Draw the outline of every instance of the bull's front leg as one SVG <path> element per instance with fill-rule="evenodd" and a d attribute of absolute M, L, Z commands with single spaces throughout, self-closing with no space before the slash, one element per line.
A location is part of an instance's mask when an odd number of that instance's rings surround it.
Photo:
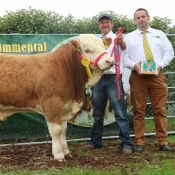
<path fill-rule="evenodd" d="M 61 127 L 62 121 L 62 113 L 63 103 L 60 98 L 59 98 L 55 96 L 44 101 L 42 106 L 43 110 L 47 123 L 49 132 L 52 139 L 52 153 L 54 157 L 54 159 L 56 159 L 61 162 L 62 161 L 64 161 L 64 155 L 62 147 L 60 140 L 60 135 L 62 131 L 62 125 Z"/>
<path fill-rule="evenodd" d="M 66 121 L 62 121 L 62 131 L 60 136 L 60 140 L 62 147 L 64 155 L 67 156 L 72 157 L 70 153 L 70 150 L 69 150 L 66 138 L 67 124 L 67 119 Z"/>
<path fill-rule="evenodd" d="M 61 142 L 60 141 L 60 135 L 62 130 L 62 126 L 55 123 L 49 122 L 47 120 L 47 123 L 50 135 L 52 139 L 52 153 L 54 157 L 54 159 L 56 159 L 61 162 L 64 161 L 64 155 Z"/>

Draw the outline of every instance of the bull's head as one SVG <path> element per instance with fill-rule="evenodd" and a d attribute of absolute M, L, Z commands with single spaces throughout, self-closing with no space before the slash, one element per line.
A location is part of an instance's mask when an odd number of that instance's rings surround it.
<path fill-rule="evenodd" d="M 104 72 L 105 71 L 110 68 L 113 63 L 113 58 L 108 55 L 105 51 L 107 47 L 111 44 L 112 40 L 109 38 L 107 38 L 101 39 L 92 34 L 82 34 L 78 37 L 78 41 L 80 45 L 81 56 L 89 59 L 90 61 L 90 69 L 92 74 L 92 78 L 89 78 L 89 79 L 86 85 L 86 88 L 93 86 L 99 81 L 101 77 Z"/>

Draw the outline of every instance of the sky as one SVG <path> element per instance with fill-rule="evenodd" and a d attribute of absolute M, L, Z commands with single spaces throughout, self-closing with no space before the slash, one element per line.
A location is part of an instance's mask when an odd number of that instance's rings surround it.
<path fill-rule="evenodd" d="M 7 11 L 11 12 L 10 11 L 14 12 L 17 10 L 24 9 L 28 10 L 30 6 L 33 9 L 55 12 L 59 14 L 59 15 L 66 16 L 70 14 L 76 18 L 80 19 L 84 17 L 89 18 L 93 16 L 95 16 L 99 14 L 99 12 L 112 10 L 115 14 L 122 15 L 126 15 L 129 19 L 133 19 L 133 15 L 136 9 L 140 8 L 144 8 L 147 9 L 151 18 L 157 16 L 161 18 L 167 17 L 172 20 L 172 25 L 175 25 L 175 14 L 173 14 L 175 9 L 173 9 L 174 0 L 144 0 L 146 1 L 140 0 L 107 0 L 109 1 L 101 0 L 1 0 L 0 11 L 0 15 L 1 17 L 7 14 Z"/>

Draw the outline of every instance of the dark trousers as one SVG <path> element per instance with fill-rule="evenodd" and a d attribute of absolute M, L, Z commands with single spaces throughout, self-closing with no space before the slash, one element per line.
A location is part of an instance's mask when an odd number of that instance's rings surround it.
<path fill-rule="evenodd" d="M 103 131 L 104 119 L 106 104 L 109 98 L 112 108 L 114 111 L 115 118 L 119 128 L 119 138 L 121 141 L 121 148 L 126 148 L 124 147 L 132 148 L 132 141 L 130 137 L 129 120 L 127 115 L 127 111 L 125 102 L 124 97 L 123 83 L 121 79 L 120 82 L 120 100 L 117 99 L 118 95 L 118 91 L 116 83 L 116 76 L 114 75 L 103 75 L 101 79 L 93 88 L 93 115 L 94 121 L 91 132 L 91 137 L 90 144 L 97 147 L 101 147 L 102 145 L 102 139 Z"/>

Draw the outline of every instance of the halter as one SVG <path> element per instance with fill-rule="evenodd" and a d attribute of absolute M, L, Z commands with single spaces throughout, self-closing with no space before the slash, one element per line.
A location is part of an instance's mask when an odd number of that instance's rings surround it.
<path fill-rule="evenodd" d="M 82 65 L 86 67 L 87 73 L 89 78 L 92 78 L 92 74 L 89 66 L 90 66 L 91 63 L 92 65 L 97 67 L 99 70 L 98 64 L 97 66 L 98 61 L 102 58 L 103 55 L 107 54 L 107 52 L 103 52 L 103 53 L 96 57 L 97 58 L 93 61 L 92 62 L 89 58 L 85 57 L 81 56 L 83 55 L 77 54 L 77 56 L 81 59 Z M 78 51 L 80 52 L 79 49 Z"/>
<path fill-rule="evenodd" d="M 107 54 L 107 52 L 104 52 L 98 56 L 97 57 L 95 60 L 96 61 L 90 61 L 90 65 L 91 64 L 94 66 L 99 67 L 97 65 L 98 61 L 102 58 L 103 55 Z M 86 58 L 82 56 L 83 55 L 77 54 L 77 56 L 81 59 Z"/>

